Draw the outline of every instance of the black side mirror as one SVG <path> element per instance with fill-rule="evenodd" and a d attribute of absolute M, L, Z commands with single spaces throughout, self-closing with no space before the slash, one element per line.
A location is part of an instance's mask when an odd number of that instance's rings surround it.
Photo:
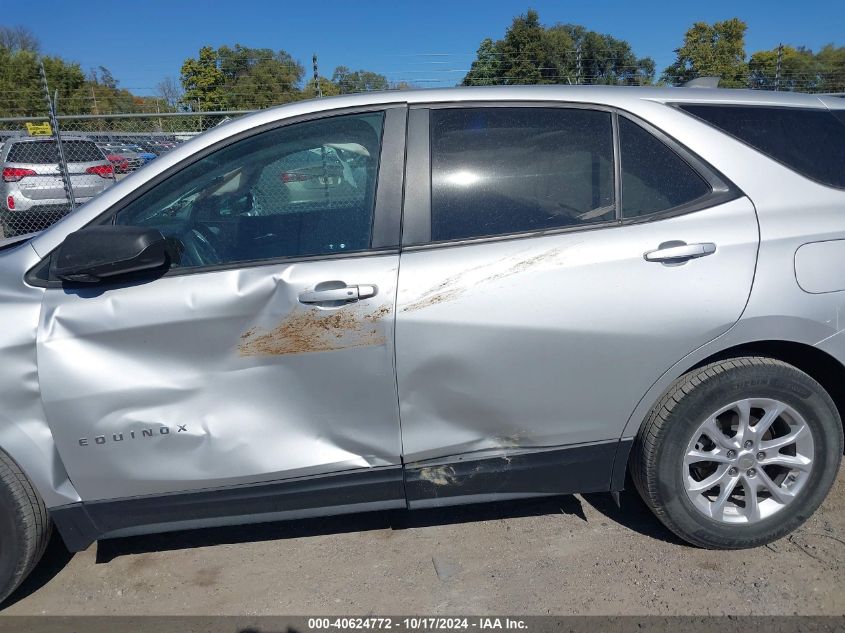
<path fill-rule="evenodd" d="M 60 279 L 71 282 L 94 283 L 110 280 L 116 277 L 148 271 L 165 272 L 176 258 L 177 254 L 171 243 L 157 229 L 128 226 L 109 226 L 89 227 L 69 234 L 58 248 L 55 263 L 54 274 Z"/>

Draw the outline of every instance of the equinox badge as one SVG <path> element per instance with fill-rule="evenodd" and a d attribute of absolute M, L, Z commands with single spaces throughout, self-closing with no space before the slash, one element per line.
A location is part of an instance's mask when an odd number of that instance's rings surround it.
<path fill-rule="evenodd" d="M 93 444 L 100 445 L 128 440 L 151 438 L 155 436 L 163 436 L 172 434 L 169 426 L 161 426 L 156 429 L 152 428 L 145 428 L 138 431 L 132 430 L 127 433 L 114 433 L 109 436 L 105 435 L 98 435 L 93 438 Z M 87 446 L 91 445 L 89 438 L 80 438 L 78 442 L 80 446 Z M 186 425 L 177 425 L 175 433 L 187 432 Z"/>

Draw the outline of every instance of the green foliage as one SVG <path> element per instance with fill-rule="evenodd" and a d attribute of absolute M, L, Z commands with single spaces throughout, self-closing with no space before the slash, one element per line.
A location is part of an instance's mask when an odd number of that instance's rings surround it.
<path fill-rule="evenodd" d="M 819 65 L 818 61 L 811 51 L 803 47 L 797 49 L 790 46 L 783 46 L 781 53 L 781 67 L 779 81 L 777 76 L 778 56 L 778 49 L 754 52 L 749 61 L 749 87 L 772 90 L 778 89 L 785 90 L 800 90 L 809 85 L 816 87 L 819 82 Z"/>
<path fill-rule="evenodd" d="M 207 111 L 225 109 L 246 109 L 261 108 L 300 99 L 299 83 L 304 75 L 304 68 L 283 50 L 275 52 L 270 49 L 255 49 L 236 44 L 232 48 L 225 46 L 215 49 L 209 46 L 201 48 L 197 58 L 188 58 L 182 65 L 181 80 L 184 91 L 183 101 L 192 111 Z"/>
<path fill-rule="evenodd" d="M 51 98 L 58 96 L 56 106 L 58 114 L 101 114 L 145 111 L 152 106 L 148 100 L 134 96 L 128 91 L 120 88 L 108 68 L 101 66 L 86 77 L 78 63 L 70 62 L 54 56 L 41 56 L 40 60 L 44 66 Z M 45 116 L 47 112 L 41 85 L 39 69 L 38 42 L 30 32 L 19 27 L 15 30 L 0 26 L 0 116 Z"/>
<path fill-rule="evenodd" d="M 331 80 L 321 76 L 319 79 L 321 92 L 323 97 L 334 96 L 342 94 L 339 86 Z M 312 77 L 305 85 L 302 91 L 302 98 L 307 99 L 316 98 L 318 95 L 314 79 Z"/>
<path fill-rule="evenodd" d="M 502 83 L 503 73 L 501 59 L 501 55 L 497 47 L 497 43 L 489 38 L 485 38 L 481 43 L 476 54 L 476 60 L 472 62 L 470 70 L 463 80 L 463 85 L 492 85 Z"/>
<path fill-rule="evenodd" d="M 823 92 L 845 92 L 845 46 L 836 47 L 832 44 L 827 44 L 816 54 L 816 58 L 821 76 L 819 84 L 819 89 Z"/>
<path fill-rule="evenodd" d="M 845 46 L 838 48 L 829 43 L 816 53 L 804 47 L 783 46 L 781 50 L 780 76 L 778 81 L 778 48 L 755 52 L 751 57 L 749 63 L 749 87 L 761 89 L 818 92 L 845 92 Z"/>
<path fill-rule="evenodd" d="M 528 10 L 526 14 L 515 17 L 502 40 L 483 39 L 477 51 L 476 58 L 462 83 L 464 85 L 589 83 L 639 85 L 652 83 L 655 63 L 649 57 L 637 58 L 628 42 L 612 36 L 591 31 L 582 26 L 569 24 L 557 24 L 550 27 L 543 27 L 535 10 Z M 579 47 L 580 51 L 580 74 L 579 69 Z"/>
<path fill-rule="evenodd" d="M 222 109 L 224 102 L 224 74 L 218 66 L 217 52 L 211 47 L 207 46 L 200 49 L 198 58 L 189 58 L 185 60 L 181 68 L 181 82 L 184 89 L 183 98 L 191 111 L 209 111 Z"/>
<path fill-rule="evenodd" d="M 269 49 L 253 49 L 236 44 L 233 49 L 225 45 L 217 50 L 219 68 L 223 76 L 224 109 L 242 109 L 263 108 L 295 100 L 301 97 L 298 85 L 304 74 L 304 68 L 286 52 L 282 50 L 275 52 Z"/>
<path fill-rule="evenodd" d="M 46 107 L 41 86 L 38 55 L 30 50 L 11 50 L 0 46 L 0 113 L 4 116 L 34 116 L 46 114 Z M 42 57 L 48 82 L 51 89 L 51 97 L 55 96 L 54 91 L 58 90 L 58 112 L 63 113 L 76 113 L 73 96 L 85 82 L 85 78 L 78 64 L 65 63 L 60 57 Z"/>
<path fill-rule="evenodd" d="M 711 24 L 696 22 L 686 32 L 683 45 L 676 50 L 677 57 L 675 62 L 664 70 L 662 80 L 672 84 L 681 84 L 700 76 L 720 76 L 720 87 L 746 87 L 748 79 L 748 66 L 745 61 L 745 52 L 744 37 L 747 26 L 739 17 Z"/>
<path fill-rule="evenodd" d="M 352 71 L 348 68 L 344 66 L 337 66 L 333 72 L 332 82 L 338 86 L 340 90 L 340 94 L 346 94 L 373 91 L 376 90 L 387 90 L 390 86 L 385 76 L 374 72 L 362 70 Z"/>

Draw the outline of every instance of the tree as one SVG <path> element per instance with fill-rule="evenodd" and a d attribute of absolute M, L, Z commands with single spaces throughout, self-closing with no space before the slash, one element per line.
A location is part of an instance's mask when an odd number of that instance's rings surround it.
<path fill-rule="evenodd" d="M 697 77 L 706 76 L 718 76 L 720 87 L 742 87 L 747 85 L 748 75 L 748 66 L 745 62 L 744 34 L 747 28 L 746 23 L 736 17 L 712 25 L 702 22 L 696 22 L 686 32 L 683 45 L 675 51 L 677 55 L 676 61 L 664 70 L 661 80 L 674 84 L 681 84 Z"/>
<path fill-rule="evenodd" d="M 0 116 L 38 116 L 45 115 L 47 111 L 41 84 L 38 55 L 30 50 L 12 50 L 0 45 L 0 68 L 4 69 L 0 75 Z M 44 65 L 51 97 L 58 93 L 57 110 L 61 113 L 73 113 L 71 96 L 84 84 L 85 78 L 78 64 L 68 63 L 58 57 L 46 56 L 39 59 Z"/>
<path fill-rule="evenodd" d="M 304 68 L 284 50 L 254 49 L 235 44 L 233 48 L 225 45 L 217 49 L 207 46 L 200 50 L 198 58 L 189 58 L 183 63 L 181 79 L 184 90 L 184 100 L 194 109 L 206 111 L 213 109 L 245 109 L 262 108 L 295 100 L 301 97 L 298 85 L 304 74 Z"/>
<path fill-rule="evenodd" d="M 118 88 L 118 82 L 113 76 L 109 69 L 100 65 L 97 69 L 92 69 L 83 83 L 76 88 L 69 98 L 69 104 L 65 109 L 66 113 L 81 114 L 103 114 L 136 112 L 142 109 L 144 102 L 139 100 L 127 90 Z"/>
<path fill-rule="evenodd" d="M 173 76 L 167 76 L 157 84 L 157 95 L 165 104 L 167 109 L 171 111 L 177 111 L 183 99 L 184 92 L 182 88 Z"/>
<path fill-rule="evenodd" d="M 21 51 L 26 51 L 37 54 L 40 49 L 40 43 L 35 35 L 28 29 L 22 26 L 8 27 L 4 26 L 0 26 L 0 48 L 4 48 L 13 53 Z"/>
<path fill-rule="evenodd" d="M 557 45 L 558 50 L 565 51 L 566 59 L 570 60 L 575 57 L 575 73 L 577 77 L 577 51 L 580 50 L 581 64 L 580 81 L 584 83 L 619 85 L 646 85 L 652 83 L 655 71 L 655 64 L 653 59 L 649 57 L 638 58 L 628 42 L 610 35 L 588 30 L 584 26 L 574 25 L 558 25 L 549 29 L 549 36 L 553 36 L 558 32 L 563 32 Z M 575 47 L 575 53 L 563 48 L 563 44 L 571 41 Z M 567 72 L 572 73 L 571 65 L 566 65 Z"/>
<path fill-rule="evenodd" d="M 341 93 L 340 87 L 330 79 L 321 76 L 319 79 L 321 93 L 323 97 L 340 95 Z M 314 98 L 318 96 L 315 80 L 312 77 L 305 85 L 302 91 L 302 97 L 306 99 Z"/>
<path fill-rule="evenodd" d="M 233 48 L 223 46 L 217 50 L 220 69 L 223 75 L 223 86 L 225 106 L 231 109 L 243 109 L 262 108 L 295 100 L 301 97 L 298 86 L 304 74 L 304 69 L 292 56 L 283 50 L 275 51 L 268 49 L 253 49 L 236 44 Z"/>
<path fill-rule="evenodd" d="M 649 58 L 637 58 L 628 42 L 611 36 L 591 31 L 580 25 L 556 24 L 550 27 L 543 27 L 535 10 L 528 10 L 526 14 L 515 17 L 501 41 L 487 38 L 482 41 L 469 71 L 462 81 L 463 85 L 588 83 L 629 84 L 637 85 L 651 83 L 654 75 L 654 62 Z"/>
<path fill-rule="evenodd" d="M 500 69 L 501 61 L 501 53 L 498 48 L 496 43 L 490 38 L 485 38 L 478 47 L 476 55 L 476 60 L 472 62 L 470 70 L 463 80 L 463 85 L 493 85 L 502 83 L 502 74 Z"/>
<path fill-rule="evenodd" d="M 505 38 L 497 43 L 502 59 L 503 83 L 510 84 L 517 83 L 534 84 L 551 82 L 543 80 L 558 75 L 555 60 L 549 59 L 544 29 L 540 23 L 538 13 L 532 9 L 525 14 L 513 19 L 512 26 L 506 30 Z"/>
<path fill-rule="evenodd" d="M 784 45 L 780 51 L 781 60 L 779 77 L 778 74 L 778 49 L 754 52 L 749 61 L 749 86 L 753 88 L 772 90 L 776 89 L 785 90 L 802 90 L 807 91 L 817 89 L 821 81 L 819 63 L 812 51 L 803 47 L 795 48 Z"/>
<path fill-rule="evenodd" d="M 390 86 L 385 76 L 374 72 L 363 70 L 351 71 L 347 66 L 337 66 L 334 71 L 332 80 L 339 88 L 341 94 L 345 94 L 365 92 L 380 90 L 387 90 Z"/>
<path fill-rule="evenodd" d="M 181 82 L 184 89 L 184 99 L 192 111 L 206 111 L 217 110 L 223 108 L 224 98 L 223 88 L 224 82 L 224 76 L 217 63 L 217 53 L 212 47 L 206 46 L 200 49 L 198 58 L 189 58 L 185 60 L 181 68 Z"/>
<path fill-rule="evenodd" d="M 836 47 L 832 44 L 828 44 L 821 49 L 816 55 L 820 76 L 819 89 L 824 92 L 845 92 L 845 46 Z"/>

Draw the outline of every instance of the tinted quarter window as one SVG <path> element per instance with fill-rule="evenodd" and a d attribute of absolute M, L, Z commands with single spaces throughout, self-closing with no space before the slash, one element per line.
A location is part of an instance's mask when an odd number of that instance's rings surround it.
<path fill-rule="evenodd" d="M 710 193 L 712 188 L 680 156 L 655 136 L 632 121 L 620 116 L 619 123 L 622 186 L 621 197 L 623 218 L 633 218 L 668 210 L 695 200 Z"/>
<path fill-rule="evenodd" d="M 781 107 L 709 105 L 686 104 L 680 106 L 683 110 L 704 120 L 808 178 L 824 184 L 845 189 L 845 123 L 829 110 Z"/>
<path fill-rule="evenodd" d="M 47 164 L 58 164 L 56 141 L 40 141 L 24 142 L 16 143 L 11 146 L 6 161 L 14 163 Z M 105 162 L 105 156 L 93 142 L 77 140 L 63 140 L 63 149 L 69 162 Z"/>
<path fill-rule="evenodd" d="M 583 225 L 615 219 L 614 196 L 612 125 L 610 113 L 585 109 L 488 107 L 484 108 L 452 108 L 433 110 L 431 117 L 432 189 L 432 240 L 437 241 L 497 235 Z"/>
<path fill-rule="evenodd" d="M 369 249 L 382 132 L 383 112 L 333 117 L 293 124 L 245 138 L 212 153 L 181 170 L 116 213 L 115 224 L 153 227 L 182 245 L 181 267 L 203 266 L 288 257 L 301 257 Z"/>

